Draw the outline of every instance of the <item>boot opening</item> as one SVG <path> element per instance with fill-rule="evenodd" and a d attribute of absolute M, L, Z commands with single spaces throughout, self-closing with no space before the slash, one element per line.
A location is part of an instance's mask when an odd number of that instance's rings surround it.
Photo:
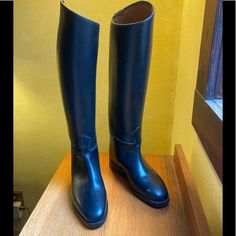
<path fill-rule="evenodd" d="M 72 15 L 74 16 L 72 17 L 78 17 L 83 20 L 89 23 L 89 22 L 96 25 L 99 25 L 99 23 L 83 15 L 82 15 L 74 10 L 72 9 L 74 8 L 78 8 L 78 6 L 74 4 L 76 3 L 74 1 L 60 0 L 60 4 L 62 9 L 63 9 L 63 11 L 67 12 Z"/>
<path fill-rule="evenodd" d="M 115 14 L 112 19 L 112 23 L 117 24 L 129 24 L 138 23 L 144 21 L 152 15 L 153 15 L 154 11 L 154 9 L 152 5 L 148 2 L 144 1 L 140 1 L 133 4 L 132 4 L 120 11 Z"/>

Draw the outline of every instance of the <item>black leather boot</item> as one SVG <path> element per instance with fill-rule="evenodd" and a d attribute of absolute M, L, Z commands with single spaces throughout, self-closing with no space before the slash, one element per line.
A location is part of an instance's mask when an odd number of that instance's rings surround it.
<path fill-rule="evenodd" d="M 114 15 L 112 19 L 110 33 L 110 53 L 109 76 L 109 116 L 110 138 L 110 167 L 126 177 L 134 194 L 144 202 L 154 207 L 162 207 L 167 205 L 169 200 L 168 192 L 166 187 L 160 176 L 151 168 L 142 156 L 140 149 L 141 145 L 141 132 L 142 120 L 149 69 L 152 40 L 152 33 L 154 13 L 154 8 L 149 2 L 141 1 L 133 4 L 125 8 Z"/>
<path fill-rule="evenodd" d="M 64 108 L 67 121 L 68 129 L 71 142 L 72 156 L 72 164 L 71 168 L 72 174 L 72 200 L 74 208 L 76 212 L 86 226 L 90 228 L 96 228 L 100 226 L 105 222 L 108 208 L 106 192 L 100 170 L 99 157 L 96 138 L 95 127 L 95 107 L 96 69 L 98 45 L 99 25 L 92 21 L 79 15 L 69 9 L 61 2 L 60 17 L 57 46 L 58 62 L 58 66 L 60 77 L 60 82 Z"/>

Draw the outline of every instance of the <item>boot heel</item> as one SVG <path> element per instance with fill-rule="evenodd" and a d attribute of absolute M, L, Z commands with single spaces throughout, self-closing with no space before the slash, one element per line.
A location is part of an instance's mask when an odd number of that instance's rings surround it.
<path fill-rule="evenodd" d="M 118 173 L 123 176 L 125 176 L 125 173 L 123 169 L 112 161 L 110 159 L 109 161 L 109 165 L 112 170 Z"/>

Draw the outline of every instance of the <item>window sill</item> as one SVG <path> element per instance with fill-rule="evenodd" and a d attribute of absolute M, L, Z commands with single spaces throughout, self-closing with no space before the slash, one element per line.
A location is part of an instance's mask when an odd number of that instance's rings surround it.
<path fill-rule="evenodd" d="M 210 100 L 206 100 L 206 102 L 210 107 L 216 114 L 221 120 L 222 122 L 223 120 L 223 99 L 208 99 Z"/>
<path fill-rule="evenodd" d="M 192 124 L 199 137 L 200 140 L 205 150 L 219 177 L 222 182 L 222 162 L 223 158 L 222 143 L 222 120 L 213 110 L 208 103 L 200 93 L 195 89 L 194 105 L 193 109 Z"/>

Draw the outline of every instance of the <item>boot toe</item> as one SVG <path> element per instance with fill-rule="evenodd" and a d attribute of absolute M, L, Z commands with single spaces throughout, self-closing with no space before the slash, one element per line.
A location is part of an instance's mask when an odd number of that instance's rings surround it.
<path fill-rule="evenodd" d="M 169 200 L 169 195 L 166 186 L 162 180 L 158 175 L 153 176 L 149 175 L 147 179 L 143 178 L 140 178 L 138 182 L 136 179 L 136 183 L 133 186 L 134 193 L 142 200 L 150 205 L 154 207 L 160 207 L 165 206 L 168 204 Z"/>
<path fill-rule="evenodd" d="M 160 184 L 162 185 L 159 185 L 153 188 L 154 189 L 149 189 L 148 194 L 150 199 L 157 202 L 158 203 L 163 203 L 167 201 L 168 201 L 169 197 L 168 192 L 165 185 L 164 184 Z"/>
<path fill-rule="evenodd" d="M 93 204 L 93 206 L 90 205 L 89 209 L 85 212 L 84 213 L 85 218 L 87 222 L 97 222 L 102 221 L 105 216 L 107 208 L 107 202 L 104 204 Z"/>
<path fill-rule="evenodd" d="M 96 196 L 92 196 L 90 197 L 88 196 L 82 199 L 79 199 L 75 197 L 71 198 L 73 199 L 73 205 L 75 209 L 77 214 L 85 225 L 90 228 L 96 228 L 100 226 L 105 222 L 107 214 L 108 206 L 107 200 L 105 196 L 98 198 L 94 197 Z"/>
<path fill-rule="evenodd" d="M 168 204 L 169 200 L 168 192 L 167 192 L 166 188 L 160 187 L 162 188 L 158 187 L 160 188 L 152 189 L 147 189 L 143 191 L 144 190 L 134 191 L 135 195 L 141 199 L 141 200 L 154 207 L 158 207 L 157 208 L 166 206 Z"/>

